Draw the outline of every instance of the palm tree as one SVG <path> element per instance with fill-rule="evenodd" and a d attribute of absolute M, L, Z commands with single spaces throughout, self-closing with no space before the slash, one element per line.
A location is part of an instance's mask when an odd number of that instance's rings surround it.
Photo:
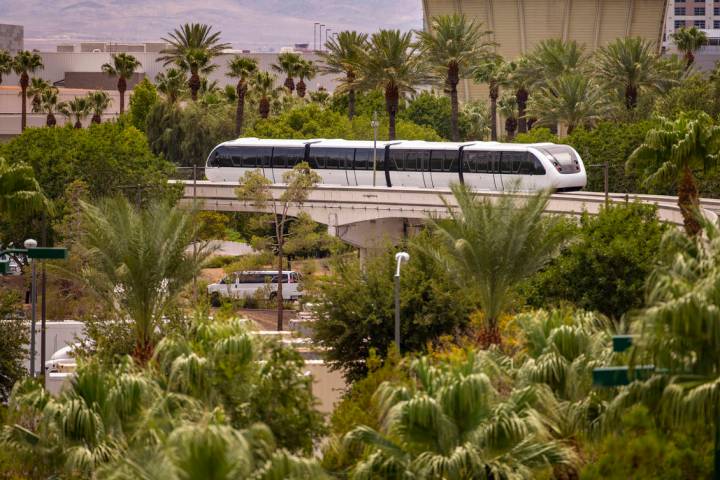
<path fill-rule="evenodd" d="M 43 69 L 43 65 L 42 58 L 39 54 L 25 50 L 17 53 L 13 60 L 12 67 L 13 71 L 20 77 L 19 81 L 21 89 L 21 130 L 25 130 L 27 123 L 27 91 L 29 84 L 29 75 L 39 70 Z"/>
<path fill-rule="evenodd" d="M 91 119 L 91 123 L 98 124 L 102 123 L 102 115 L 110 107 L 111 100 L 108 94 L 104 91 L 95 91 L 88 94 L 88 98 L 89 108 L 93 114 Z"/>
<path fill-rule="evenodd" d="M 296 86 L 296 90 L 299 97 L 304 98 L 306 93 L 307 87 L 304 81 L 305 79 L 312 80 L 315 76 L 317 72 L 317 69 L 313 62 L 311 61 L 302 60 L 297 69 L 297 73 L 299 81 Z"/>
<path fill-rule="evenodd" d="M 451 141 L 460 141 L 458 124 L 459 106 L 457 90 L 457 86 L 461 78 L 465 78 L 471 73 L 471 69 L 485 57 L 489 55 L 488 47 L 495 44 L 484 39 L 492 32 L 481 30 L 481 24 L 470 21 L 464 15 L 458 14 L 440 16 L 432 18 L 430 29 L 416 32 L 419 38 L 419 48 L 433 71 L 433 80 L 444 88 L 448 88 L 451 101 Z"/>
<path fill-rule="evenodd" d="M 61 113 L 67 117 L 69 122 L 75 119 L 74 128 L 79 129 L 83 127 L 82 123 L 90 113 L 91 109 L 90 100 L 86 97 L 75 97 L 73 100 L 59 104 L 58 108 Z"/>
<path fill-rule="evenodd" d="M 335 38 L 331 38 L 325 45 L 326 51 L 319 53 L 324 63 L 320 68 L 321 72 L 332 74 L 343 74 L 344 76 L 338 79 L 336 91 L 340 93 L 348 93 L 348 116 L 351 121 L 355 113 L 355 98 L 358 85 L 358 66 L 362 51 L 368 47 L 367 34 L 354 31 L 342 31 Z"/>
<path fill-rule="evenodd" d="M 55 126 L 57 122 L 56 119 L 55 114 L 59 109 L 60 104 L 58 100 L 58 93 L 57 89 L 51 88 L 42 92 L 40 99 L 40 110 L 46 114 L 46 126 L 51 127 Z"/>
<path fill-rule="evenodd" d="M 508 70 L 504 59 L 498 55 L 494 55 L 489 59 L 479 64 L 473 72 L 474 80 L 479 83 L 487 83 L 489 90 L 490 108 L 491 130 L 491 140 L 496 142 L 498 138 L 497 131 L 497 103 L 499 96 L 500 86 L 506 83 Z"/>
<path fill-rule="evenodd" d="M 526 133 L 528 129 L 526 111 L 531 89 L 537 83 L 533 72 L 529 65 L 529 61 L 527 57 L 520 57 L 518 60 L 510 62 L 507 66 L 508 72 L 507 85 L 515 90 L 515 97 L 517 102 L 518 116 L 518 131 L 521 133 Z"/>
<path fill-rule="evenodd" d="M 197 93 L 200 87 L 200 74 L 208 74 L 217 67 L 212 63 L 212 59 L 222 53 L 222 51 L 231 47 L 229 43 L 220 43 L 220 32 L 211 33 L 212 27 L 204 24 L 184 24 L 184 25 L 170 33 L 168 38 L 161 39 L 171 46 L 161 51 L 162 55 L 156 61 L 162 61 L 164 66 L 175 64 L 190 74 L 188 83 L 193 101 L 197 100 Z"/>
<path fill-rule="evenodd" d="M 47 81 L 41 78 L 37 77 L 33 77 L 31 80 L 27 90 L 27 98 L 32 98 L 31 105 L 31 110 L 33 113 L 37 113 L 41 111 L 41 101 L 40 99 L 43 92 L 48 89 L 53 88 Z"/>
<path fill-rule="evenodd" d="M 385 102 L 389 120 L 389 139 L 394 141 L 396 130 L 396 118 L 399 107 L 400 98 L 406 94 L 415 92 L 416 86 L 427 79 L 426 69 L 412 41 L 412 32 L 402 33 L 398 30 L 381 30 L 373 34 L 366 50 L 361 53 L 359 65 L 360 79 L 359 83 L 361 88 L 368 89 L 380 88 L 384 91 Z"/>
<path fill-rule="evenodd" d="M 697 235 L 701 229 L 699 218 L 699 195 L 697 185 L 692 170 L 699 169 L 709 171 L 716 168 L 720 146 L 720 126 L 715 126 L 711 117 L 703 112 L 695 114 L 683 113 L 676 120 L 660 119 L 660 125 L 647 133 L 644 143 L 633 152 L 627 161 L 626 170 L 640 168 L 645 178 L 644 183 L 650 185 L 662 182 L 668 183 L 678 181 L 678 204 L 682 213 L 686 232 L 692 236 Z"/>
<path fill-rule="evenodd" d="M 101 66 L 103 72 L 112 77 L 117 77 L 117 88 L 120 98 L 120 114 L 124 114 L 125 100 L 125 93 L 127 89 L 127 80 L 131 78 L 137 69 L 143 65 L 132 55 L 126 53 L 112 54 L 112 63 L 106 63 Z"/>
<path fill-rule="evenodd" d="M 236 56 L 228 63 L 228 71 L 227 76 L 238 79 L 236 87 L 237 101 L 235 134 L 238 136 L 242 135 L 243 130 L 243 126 L 245 99 L 248 89 L 248 80 L 254 75 L 258 68 L 257 60 L 253 58 Z"/>
<path fill-rule="evenodd" d="M 705 32 L 694 26 L 690 28 L 682 27 L 670 35 L 673 41 L 679 50 L 684 53 L 684 57 L 686 61 L 686 69 L 690 68 L 694 62 L 695 58 L 694 53 L 704 46 L 708 44 L 708 38 Z"/>
<path fill-rule="evenodd" d="M 559 217 L 542 217 L 549 198 L 548 194 L 542 192 L 527 197 L 522 203 L 507 195 L 495 200 L 487 199 L 479 200 L 466 185 L 453 185 L 452 190 L 459 209 L 448 206 L 448 219 L 430 221 L 443 248 L 430 247 L 426 249 L 448 272 L 462 288 L 467 288 L 483 310 L 484 324 L 480 339 L 481 345 L 486 346 L 502 343 L 498 325 L 499 318 L 510 306 L 513 288 L 520 282 L 540 269 L 556 255 L 569 235 L 567 229 L 563 228 Z"/>
<path fill-rule="evenodd" d="M 487 355 L 468 353 L 467 359 L 435 365 L 426 357 L 415 360 L 410 365 L 411 384 L 384 382 L 375 393 L 379 406 L 379 430 L 363 425 L 355 428 L 345 436 L 346 446 L 360 445 L 366 447 L 366 455 L 360 456 L 349 477 L 355 479 L 384 478 L 426 478 L 456 480 L 470 479 L 533 478 L 536 471 L 551 466 L 575 465 L 575 456 L 569 448 L 553 440 L 545 418 L 538 410 L 552 394 L 543 386 L 532 386 L 520 389 L 497 388 L 487 373 Z"/>
<path fill-rule="evenodd" d="M 607 83 L 609 87 L 617 89 L 623 93 L 626 108 L 631 111 L 637 106 L 640 93 L 645 90 L 661 90 L 667 83 L 672 81 L 660 60 L 653 42 L 637 37 L 629 37 L 627 38 L 620 38 L 601 48 L 596 52 L 596 65 L 595 74 Z"/>
<path fill-rule="evenodd" d="M 161 72 L 156 75 L 155 81 L 158 91 L 164 95 L 168 103 L 173 104 L 185 93 L 185 88 L 188 80 L 186 75 L 182 70 L 175 68 L 170 68 L 164 72 Z"/>
<path fill-rule="evenodd" d="M 47 207 L 48 203 L 36 178 L 32 167 L 21 163 L 11 164 L 2 157 L 0 157 L 0 214 L 7 218 L 12 218 L 14 215 L 30 211 L 38 211 Z"/>
<path fill-rule="evenodd" d="M 569 73 L 549 82 L 535 92 L 528 107 L 528 115 L 537 118 L 537 124 L 551 126 L 561 124 L 566 125 L 568 135 L 578 126 L 585 125 L 591 125 L 601 118 L 605 110 L 605 94 L 589 76 L 579 73 Z"/>
<path fill-rule="evenodd" d="M 588 65 L 588 57 L 585 52 L 585 47 L 574 40 L 566 41 L 554 38 L 541 41 L 518 65 L 522 73 L 526 78 L 533 79 L 532 86 L 539 86 L 564 74 L 581 71 L 585 71 Z"/>
<path fill-rule="evenodd" d="M 0 50 L 0 84 L 2 84 L 2 76 L 9 74 L 12 70 L 13 61 L 13 57 L 5 50 Z"/>
<path fill-rule="evenodd" d="M 270 97 L 272 96 L 274 88 L 275 76 L 267 72 L 257 72 L 254 77 L 252 86 L 259 98 L 258 107 L 259 116 L 264 119 L 268 118 L 270 111 Z"/>
<path fill-rule="evenodd" d="M 302 63 L 302 59 L 299 54 L 289 52 L 278 54 L 277 63 L 272 65 L 272 70 L 285 75 L 286 77 L 284 84 L 285 88 L 287 88 L 291 94 L 295 89 L 294 77 L 298 75 L 298 66 Z"/>
<path fill-rule="evenodd" d="M 509 143 L 514 137 L 518 122 L 518 105 L 517 98 L 513 95 L 505 95 L 498 102 L 499 110 L 500 114 L 505 118 L 505 129 L 507 138 L 506 139 Z"/>
<path fill-rule="evenodd" d="M 195 276 L 208 253 L 207 247 L 203 246 L 194 250 L 187 248 L 193 241 L 197 227 L 191 212 L 159 202 L 152 203 L 144 211 L 137 210 L 123 197 L 103 201 L 99 206 L 83 204 L 86 233 L 80 242 L 82 253 L 88 263 L 83 275 L 86 285 L 117 314 L 119 319 L 133 321 L 136 343 L 133 355 L 139 362 L 144 363 L 152 356 L 155 343 L 155 328 L 181 292 Z"/>

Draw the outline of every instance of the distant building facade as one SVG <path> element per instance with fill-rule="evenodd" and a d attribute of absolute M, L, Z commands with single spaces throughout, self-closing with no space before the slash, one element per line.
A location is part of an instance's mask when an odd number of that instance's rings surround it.
<path fill-rule="evenodd" d="M 720 0 L 668 0 L 668 5 L 664 33 L 663 45 L 668 53 L 678 53 L 672 39 L 672 33 L 683 27 L 689 28 L 694 26 L 704 31 L 709 39 L 709 44 L 701 49 L 696 55 L 695 65 L 702 70 L 711 70 L 720 58 Z"/>
<path fill-rule="evenodd" d="M 0 24 L 0 50 L 4 50 L 14 54 L 24 49 L 24 27 L 20 25 Z"/>
<path fill-rule="evenodd" d="M 116 42 L 82 42 L 78 45 L 72 44 L 61 44 L 56 47 L 58 53 L 151 53 L 158 53 L 169 46 L 164 42 L 150 42 L 138 43 Z"/>
<path fill-rule="evenodd" d="M 429 30 L 432 17 L 445 14 L 460 13 L 482 23 L 484 28 L 493 32 L 492 38 L 498 44 L 496 51 L 507 59 L 513 59 L 531 51 L 540 41 L 552 38 L 578 41 L 591 51 L 619 37 L 638 36 L 654 41 L 660 50 L 667 0 L 422 0 L 424 17 L 424 28 Z M 460 84 L 460 96 L 466 101 L 487 97 L 487 87 L 465 80 Z"/>

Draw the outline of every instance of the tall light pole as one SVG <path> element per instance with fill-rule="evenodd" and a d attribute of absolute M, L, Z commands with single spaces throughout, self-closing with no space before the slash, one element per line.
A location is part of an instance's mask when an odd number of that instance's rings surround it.
<path fill-rule="evenodd" d="M 314 22 L 314 30 L 313 43 L 314 51 L 316 51 L 318 50 L 317 45 L 317 27 L 321 24 L 318 22 Z"/>
<path fill-rule="evenodd" d="M 328 38 L 328 32 L 332 31 L 332 29 L 326 29 L 325 34 L 325 44 L 327 44 Z"/>
<path fill-rule="evenodd" d="M 377 135 L 379 123 L 377 119 L 377 113 L 375 110 L 373 113 L 373 118 L 371 121 L 371 126 L 373 129 L 374 138 L 373 145 L 373 187 L 377 186 L 376 185 L 376 181 L 377 153 Z"/>
<path fill-rule="evenodd" d="M 31 292 L 31 320 L 30 343 L 30 376 L 35 378 L 35 361 L 36 347 L 35 342 L 36 314 L 37 291 L 36 272 L 36 263 L 35 259 L 32 259 L 32 269 Z M 33 239 L 26 239 L 23 246 L 27 249 L 37 248 L 38 242 Z"/>
<path fill-rule="evenodd" d="M 322 35 L 323 27 L 325 27 L 325 24 L 320 24 L 319 35 L 319 46 L 318 50 L 322 51 L 324 50 L 322 42 Z"/>
<path fill-rule="evenodd" d="M 394 276 L 395 290 L 395 323 L 394 327 L 395 329 L 395 344 L 399 355 L 400 351 L 400 281 L 401 263 L 409 261 L 410 255 L 406 252 L 399 252 L 395 254 L 396 263 L 396 271 Z"/>

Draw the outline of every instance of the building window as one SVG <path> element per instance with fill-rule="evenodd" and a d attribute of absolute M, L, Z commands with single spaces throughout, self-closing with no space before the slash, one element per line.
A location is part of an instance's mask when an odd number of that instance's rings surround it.
<path fill-rule="evenodd" d="M 720 29 L 720 21 L 716 20 L 714 20 L 713 23 L 713 28 L 716 29 Z"/>
<path fill-rule="evenodd" d="M 694 15 L 696 16 L 700 16 L 705 15 L 705 7 L 695 7 L 694 10 Z"/>
<path fill-rule="evenodd" d="M 694 22 L 694 26 L 698 28 L 703 29 L 705 28 L 705 21 L 703 20 L 695 20 Z"/>
<path fill-rule="evenodd" d="M 685 7 L 675 7 L 675 15 L 678 16 L 682 16 L 686 15 L 686 11 Z"/>
<path fill-rule="evenodd" d="M 682 28 L 685 26 L 685 21 L 683 20 L 675 20 L 674 22 L 674 26 L 675 30 Z"/>
<path fill-rule="evenodd" d="M 720 16 L 720 7 L 714 7 L 713 12 L 714 15 L 716 16 Z"/>

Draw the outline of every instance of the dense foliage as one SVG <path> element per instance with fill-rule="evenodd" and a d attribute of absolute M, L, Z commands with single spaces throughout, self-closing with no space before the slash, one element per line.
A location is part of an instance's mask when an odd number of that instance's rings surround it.
<path fill-rule="evenodd" d="M 24 361 L 27 354 L 26 346 L 29 333 L 25 327 L 24 316 L 21 308 L 19 295 L 10 289 L 0 292 L 0 321 L 3 333 L 0 337 L 0 402 L 6 402 L 15 383 L 25 375 Z"/>

